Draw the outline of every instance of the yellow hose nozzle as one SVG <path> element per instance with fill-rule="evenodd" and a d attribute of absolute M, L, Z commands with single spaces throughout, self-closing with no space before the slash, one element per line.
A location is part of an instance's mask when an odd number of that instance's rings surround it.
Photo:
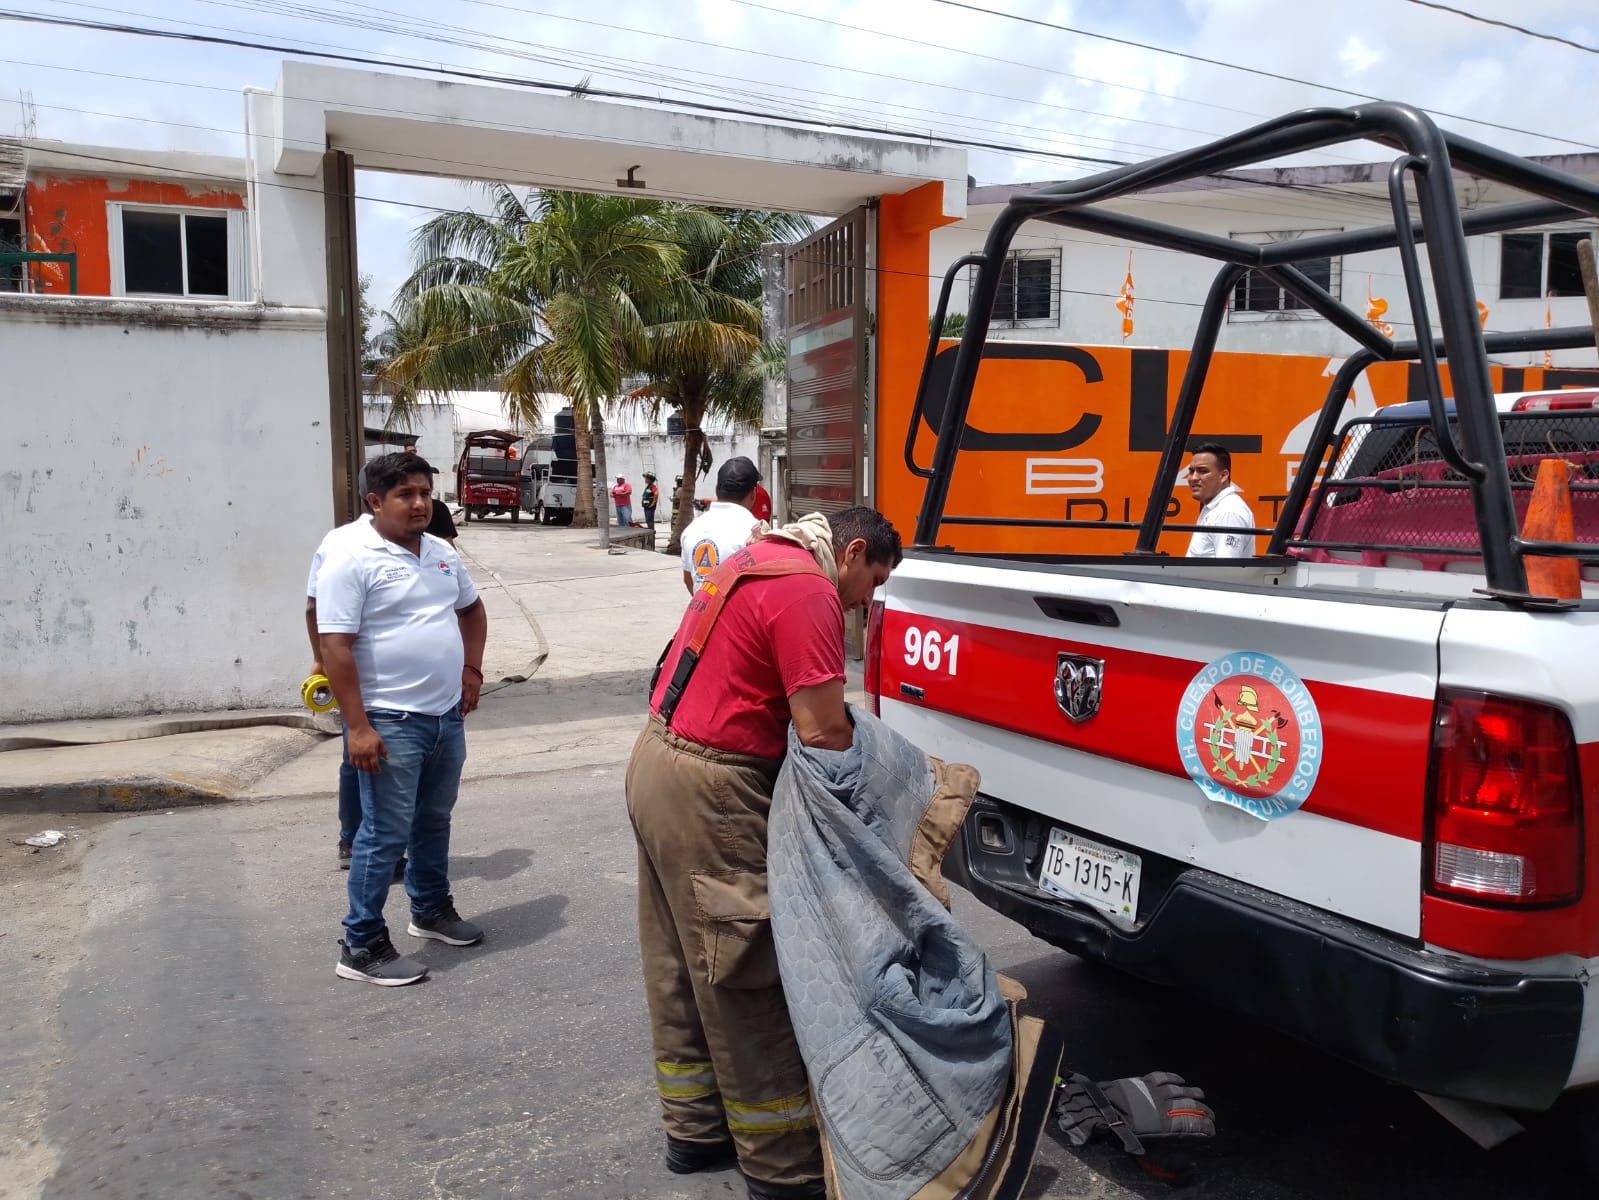
<path fill-rule="evenodd" d="M 301 700 L 309 710 L 319 713 L 327 712 L 338 706 L 329 680 L 324 674 L 311 675 L 304 682 L 301 689 Z"/>

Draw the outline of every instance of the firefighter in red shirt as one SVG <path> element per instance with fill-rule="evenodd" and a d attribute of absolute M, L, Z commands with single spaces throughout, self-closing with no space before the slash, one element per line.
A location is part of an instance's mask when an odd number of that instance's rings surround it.
<path fill-rule="evenodd" d="M 669 1170 L 686 1174 L 736 1158 L 752 1200 L 821 1200 L 824 1196 L 820 1146 L 805 1073 L 781 989 L 765 884 L 767 814 L 791 723 L 804 744 L 842 751 L 854 742 L 845 702 L 844 612 L 867 605 L 902 557 L 900 535 L 872 509 L 855 507 L 825 519 L 814 515 L 731 556 L 691 603 L 652 692 L 650 720 L 636 743 L 626 777 L 627 803 L 639 850 L 639 932 Z M 682 670 L 685 648 L 703 637 L 702 653 Z"/>

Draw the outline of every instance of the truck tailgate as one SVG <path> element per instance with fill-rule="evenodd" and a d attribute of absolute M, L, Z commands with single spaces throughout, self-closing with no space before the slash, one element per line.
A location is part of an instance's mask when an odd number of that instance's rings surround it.
<path fill-rule="evenodd" d="M 911 554 L 889 583 L 882 630 L 881 693 L 883 718 L 936 755 L 978 767 L 984 792 L 1136 853 L 1159 854 L 1410 938 L 1421 935 L 1422 823 L 1444 600 L 1336 597 L 1294 591 L 1271 569 L 1084 568 Z M 1145 895 L 1142 912 L 1160 897 Z"/>

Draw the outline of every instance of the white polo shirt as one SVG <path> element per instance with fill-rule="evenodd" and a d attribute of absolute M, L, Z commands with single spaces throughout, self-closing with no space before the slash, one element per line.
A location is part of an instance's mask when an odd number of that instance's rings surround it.
<path fill-rule="evenodd" d="M 1237 485 L 1230 485 L 1201 508 L 1197 524 L 1222 529 L 1251 529 L 1255 524 L 1252 512 Z M 1195 532 L 1191 538 L 1186 556 L 1208 558 L 1233 558 L 1252 557 L 1255 553 L 1256 536 L 1250 533 L 1225 533 Z"/>
<path fill-rule="evenodd" d="M 449 711 L 460 701 L 464 650 L 456 613 L 475 602 L 479 594 L 455 550 L 441 539 L 423 533 L 419 557 L 384 538 L 371 522 L 354 522 L 333 532 L 350 531 L 347 536 L 324 538 L 323 561 L 314 583 L 319 634 L 355 634 L 354 657 L 361 684 L 363 706 L 437 716 Z"/>
<path fill-rule="evenodd" d="M 306 591 L 307 598 L 316 598 L 316 580 L 330 543 L 349 536 L 354 532 L 358 532 L 363 524 L 370 525 L 372 518 L 370 512 L 364 513 L 353 521 L 336 527 L 326 534 L 312 557 Z"/>
<path fill-rule="evenodd" d="M 694 577 L 697 587 L 731 554 L 747 544 L 758 521 L 750 510 L 739 503 L 715 501 L 707 511 L 691 521 L 685 529 L 681 540 L 683 569 Z"/>

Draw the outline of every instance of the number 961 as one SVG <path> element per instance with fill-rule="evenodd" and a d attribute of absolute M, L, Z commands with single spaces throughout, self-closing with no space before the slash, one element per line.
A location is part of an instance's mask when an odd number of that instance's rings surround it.
<path fill-rule="evenodd" d="M 954 635 L 945 640 L 938 630 L 928 630 L 924 632 L 916 626 L 908 626 L 905 631 L 904 648 L 904 660 L 908 666 L 920 666 L 933 673 L 942 670 L 953 677 L 957 673 L 960 644 L 960 635 Z"/>

